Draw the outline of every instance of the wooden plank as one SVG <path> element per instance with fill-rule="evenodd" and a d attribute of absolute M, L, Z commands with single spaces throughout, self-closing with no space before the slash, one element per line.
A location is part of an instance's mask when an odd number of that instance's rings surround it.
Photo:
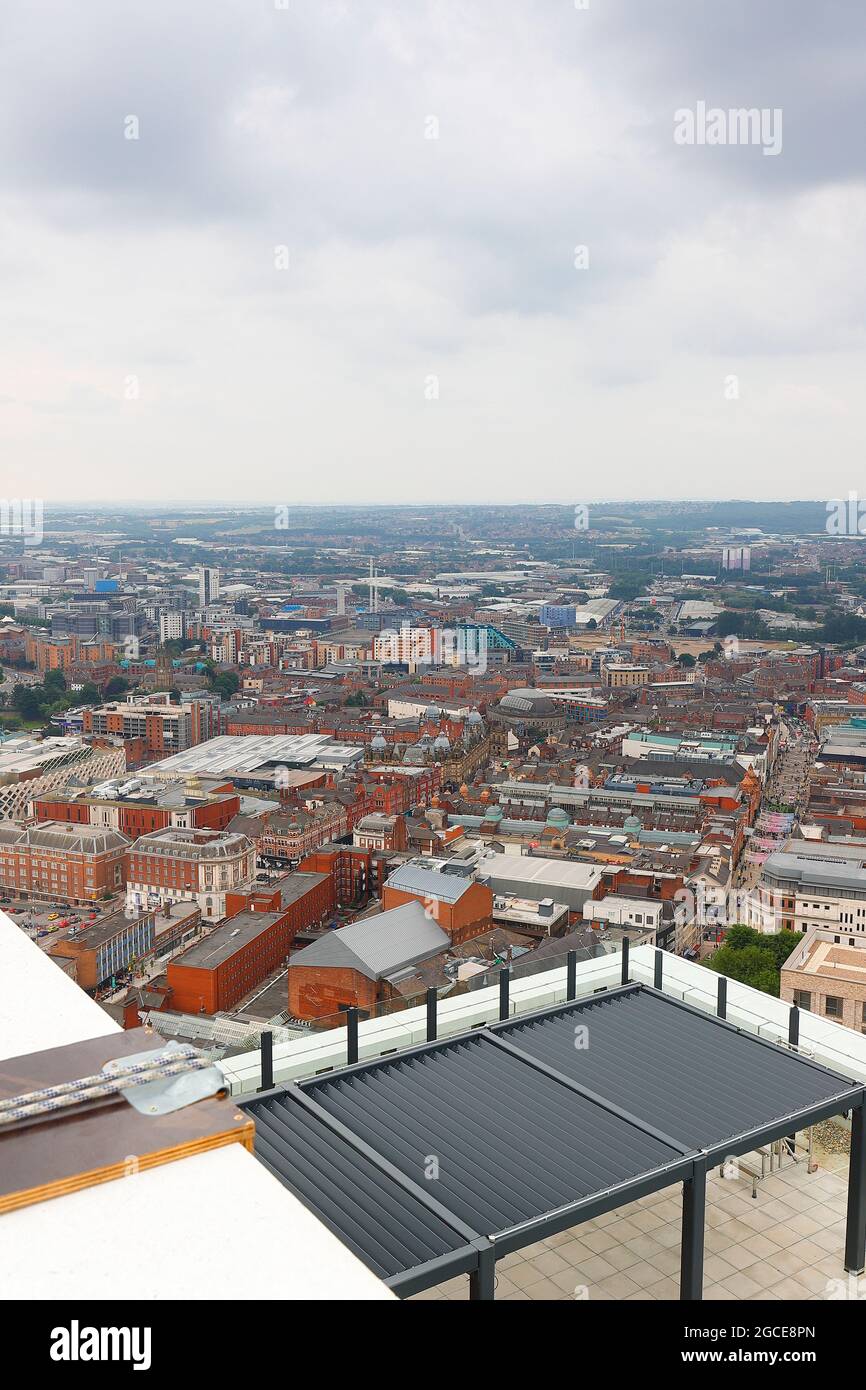
<path fill-rule="evenodd" d="M 252 1152 L 254 1123 L 227 1098 L 210 1097 L 166 1115 L 141 1115 L 122 1096 L 99 1100 L 0 1130 L 0 1213 L 126 1176 L 237 1141 Z M 0 1062 L 0 1098 L 4 1099 L 99 1072 L 107 1061 L 163 1047 L 163 1040 L 153 1030 L 140 1028 Z"/>

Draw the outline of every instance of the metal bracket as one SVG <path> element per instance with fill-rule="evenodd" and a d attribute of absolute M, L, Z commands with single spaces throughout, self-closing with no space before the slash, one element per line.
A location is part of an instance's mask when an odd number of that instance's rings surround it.
<path fill-rule="evenodd" d="M 176 1075 L 126 1089 L 119 1094 L 141 1115 L 162 1115 L 174 1112 L 198 1101 L 226 1091 L 226 1080 L 222 1069 L 214 1063 L 209 1067 Z M 135 1064 L 145 1061 L 169 1060 L 173 1053 L 185 1051 L 179 1043 L 172 1041 L 158 1048 L 107 1062 L 101 1070 L 110 1077 L 121 1074 Z"/>

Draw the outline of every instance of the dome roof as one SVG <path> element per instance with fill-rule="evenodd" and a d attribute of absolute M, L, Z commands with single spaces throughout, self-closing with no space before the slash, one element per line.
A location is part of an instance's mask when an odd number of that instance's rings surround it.
<path fill-rule="evenodd" d="M 549 812 L 547 818 L 547 824 L 558 826 L 566 826 L 570 824 L 570 819 L 566 811 L 560 807 L 553 807 Z"/>
<path fill-rule="evenodd" d="M 640 818 L 636 816 L 629 816 L 625 818 L 623 826 L 624 830 L 629 831 L 641 831 L 642 825 Z"/>
<path fill-rule="evenodd" d="M 504 712 L 517 716 L 543 716 L 554 715 L 561 712 L 556 702 L 548 695 L 541 691 L 531 688 L 520 688 L 508 692 L 499 702 L 498 708 Z"/>
<path fill-rule="evenodd" d="M 387 747 L 387 741 L 381 733 L 377 733 L 371 741 L 371 748 L 378 750 L 385 750 Z"/>
<path fill-rule="evenodd" d="M 438 721 L 440 719 L 442 711 L 438 706 L 430 704 L 427 708 L 424 716 L 426 720 Z"/>
<path fill-rule="evenodd" d="M 467 717 L 467 723 L 477 726 L 483 723 L 482 717 L 476 706 L 473 708 Z"/>
<path fill-rule="evenodd" d="M 443 732 L 438 735 L 434 742 L 434 749 L 441 750 L 450 750 L 450 741 L 447 735 Z"/>

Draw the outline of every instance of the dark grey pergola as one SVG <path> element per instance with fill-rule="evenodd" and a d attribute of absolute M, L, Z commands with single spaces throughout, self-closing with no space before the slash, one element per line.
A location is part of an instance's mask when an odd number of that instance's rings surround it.
<path fill-rule="evenodd" d="M 584 999 L 485 1026 L 445 1041 L 434 1041 L 238 1101 L 256 1120 L 256 1156 L 393 1290 L 403 1297 L 468 1272 L 472 1298 L 493 1298 L 495 1259 L 673 1184 L 683 1184 L 680 1297 L 692 1301 L 702 1297 L 706 1181 L 708 1168 L 840 1113 L 851 1112 L 852 1136 L 844 1268 L 860 1273 L 866 1261 L 866 1087 L 650 987 L 628 983 Z"/>

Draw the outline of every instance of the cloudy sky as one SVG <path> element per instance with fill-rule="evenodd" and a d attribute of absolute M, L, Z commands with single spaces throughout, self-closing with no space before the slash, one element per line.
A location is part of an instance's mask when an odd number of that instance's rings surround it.
<path fill-rule="evenodd" d="M 863 462 L 866 419 L 866 144 L 866 14 L 857 0 L 328 0 L 4 0 L 0 15 L 0 440 L 4 495 L 55 499 L 232 500 L 256 502 L 575 501 L 630 497 L 825 497 L 866 490 Z M 767 155 L 759 144 L 677 144 L 675 112 L 705 107 L 781 110 L 782 151 Z"/>

